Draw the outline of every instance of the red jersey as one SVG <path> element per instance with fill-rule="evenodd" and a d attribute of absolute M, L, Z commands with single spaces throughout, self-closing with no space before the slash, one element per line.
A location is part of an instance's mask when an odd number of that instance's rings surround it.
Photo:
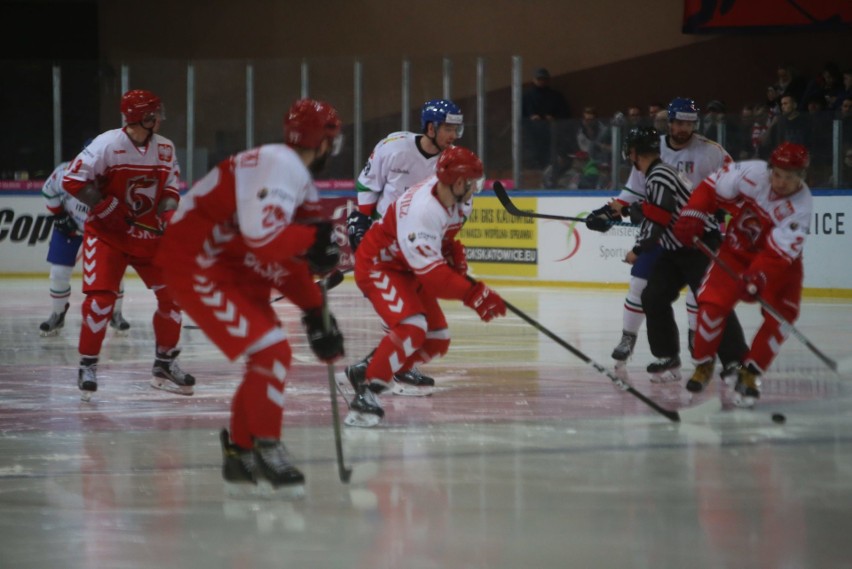
<path fill-rule="evenodd" d="M 137 147 L 123 129 L 114 129 L 101 134 L 90 143 L 74 160 L 66 172 L 62 182 L 63 189 L 75 197 L 87 184 L 93 184 L 104 197 L 114 196 L 127 207 L 131 219 L 147 226 L 160 228 L 160 220 L 157 214 L 159 205 L 167 196 L 179 200 L 179 171 L 173 142 L 157 134 L 153 134 L 145 146 Z M 128 224 L 126 232 L 122 234 L 111 232 L 96 224 L 87 225 L 87 230 L 103 241 L 133 256 L 150 257 L 155 253 L 159 242 L 159 236 L 152 232 Z"/>

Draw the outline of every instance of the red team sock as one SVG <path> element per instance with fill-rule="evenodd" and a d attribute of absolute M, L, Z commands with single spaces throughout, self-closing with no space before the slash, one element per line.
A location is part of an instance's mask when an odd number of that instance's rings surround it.
<path fill-rule="evenodd" d="M 264 438 L 279 439 L 281 435 L 286 377 L 291 365 L 292 352 L 288 342 L 284 340 L 249 356 L 243 381 L 237 390 L 232 403 L 231 438 L 234 443 L 243 448 L 251 448 L 255 438 Z"/>
<path fill-rule="evenodd" d="M 401 370 L 411 357 L 424 345 L 426 333 L 419 327 L 407 324 L 398 324 L 381 341 L 366 371 L 366 378 L 371 379 L 379 379 L 386 383 L 390 382 L 394 374 Z"/>

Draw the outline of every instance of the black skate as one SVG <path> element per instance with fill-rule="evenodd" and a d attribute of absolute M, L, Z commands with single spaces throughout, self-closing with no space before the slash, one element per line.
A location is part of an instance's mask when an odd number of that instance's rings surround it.
<path fill-rule="evenodd" d="M 623 331 L 623 334 L 618 344 L 614 349 L 611 355 L 612 358 L 618 362 L 626 362 L 632 354 L 637 340 L 637 334 L 625 331 Z"/>
<path fill-rule="evenodd" d="M 760 373 L 753 365 L 749 364 L 748 366 L 740 366 L 737 372 L 737 381 L 734 388 L 733 401 L 734 405 L 745 408 L 752 408 L 760 396 L 759 385 L 760 387 Z"/>
<path fill-rule="evenodd" d="M 90 401 L 92 394 L 97 391 L 97 375 L 96 377 L 98 358 L 85 357 L 80 360 L 78 372 L 78 387 L 81 392 L 81 400 L 86 402 Z"/>
<path fill-rule="evenodd" d="M 119 311 L 114 311 L 110 321 L 110 327 L 115 330 L 115 334 L 119 336 L 126 336 L 130 328 L 130 324 L 124 319 L 122 313 Z"/>
<path fill-rule="evenodd" d="M 285 446 L 279 440 L 256 440 L 252 449 L 246 449 L 231 443 L 227 428 L 220 431 L 220 440 L 223 457 L 222 475 L 225 482 L 226 491 L 229 496 L 242 498 L 249 497 L 257 497 L 268 498 L 272 497 L 297 498 L 304 496 L 304 475 L 293 465 Z"/>
<path fill-rule="evenodd" d="M 229 493 L 239 494 L 247 488 L 253 488 L 257 486 L 254 474 L 255 470 L 254 452 L 250 449 L 244 449 L 230 442 L 228 429 L 222 429 L 220 436 L 223 458 L 222 475 Z"/>
<path fill-rule="evenodd" d="M 410 396 L 431 396 L 434 390 L 435 382 L 433 378 L 422 374 L 416 367 L 412 367 L 410 370 L 398 373 L 394 375 L 394 381 L 390 392 L 395 395 Z"/>
<path fill-rule="evenodd" d="M 712 380 L 715 367 L 715 359 L 711 359 L 711 360 L 698 364 L 695 369 L 691 377 L 686 384 L 686 389 L 691 392 L 696 393 L 703 391 L 706 385 Z"/>
<path fill-rule="evenodd" d="M 155 388 L 183 395 L 192 395 L 194 392 L 195 378 L 190 374 L 184 372 L 179 366 L 176 360 L 181 350 L 174 349 L 169 352 L 158 352 L 152 368 L 152 375 L 151 386 Z"/>
<path fill-rule="evenodd" d="M 349 406 L 349 412 L 344 421 L 344 425 L 359 427 L 372 427 L 378 425 L 384 417 L 384 411 L 379 403 L 378 396 L 385 388 L 384 384 L 378 380 L 367 384 L 365 369 L 357 365 L 346 368 L 346 373 L 355 391 L 355 395 Z"/>
<path fill-rule="evenodd" d="M 40 331 L 40 336 L 45 337 L 54 336 L 58 334 L 60 329 L 64 328 L 65 315 L 70 307 L 69 303 L 66 303 L 63 312 L 53 312 L 46 321 L 41 323 L 39 327 Z"/>
<path fill-rule="evenodd" d="M 654 383 L 668 383 L 682 380 L 680 371 L 681 363 L 679 356 L 672 357 L 667 357 L 659 358 L 647 366 L 647 370 L 652 376 L 650 381 Z"/>

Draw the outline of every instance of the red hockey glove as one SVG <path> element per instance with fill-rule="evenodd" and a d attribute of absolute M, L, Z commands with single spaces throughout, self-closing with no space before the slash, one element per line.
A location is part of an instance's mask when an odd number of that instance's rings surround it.
<path fill-rule="evenodd" d="M 483 321 L 488 322 L 497 316 L 504 316 L 506 313 L 506 305 L 500 296 L 481 282 L 477 282 L 468 292 L 462 302 L 467 306 L 475 310 Z"/>
<path fill-rule="evenodd" d="M 93 207 L 90 211 L 87 220 L 87 224 L 91 223 L 104 229 L 109 232 L 122 233 L 126 233 L 129 226 L 126 220 L 129 215 L 129 210 L 119 199 L 114 196 L 108 196 Z"/>
<path fill-rule="evenodd" d="M 740 283 L 740 295 L 744 300 L 752 302 L 757 300 L 766 286 L 767 282 L 766 274 L 759 270 L 748 269 L 742 276 Z"/>
<path fill-rule="evenodd" d="M 680 216 L 676 222 L 673 229 L 674 235 L 681 244 L 687 247 L 693 246 L 693 241 L 695 237 L 700 237 L 703 235 L 705 222 L 707 215 L 699 210 L 689 208 L 685 208 L 681 212 Z"/>
<path fill-rule="evenodd" d="M 462 275 L 466 275 L 468 270 L 468 266 L 466 258 L 466 252 L 464 247 L 461 242 L 457 240 L 453 240 L 446 245 L 444 256 L 449 266 L 456 272 Z"/>

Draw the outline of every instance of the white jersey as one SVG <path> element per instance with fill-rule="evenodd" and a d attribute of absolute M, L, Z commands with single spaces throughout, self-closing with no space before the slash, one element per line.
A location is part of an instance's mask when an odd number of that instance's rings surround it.
<path fill-rule="evenodd" d="M 666 134 L 661 136 L 661 160 L 683 174 L 691 183 L 693 188 L 713 172 L 732 162 L 732 158 L 721 145 L 701 135 L 694 133 L 685 147 L 678 150 L 671 147 L 668 143 Z M 633 167 L 625 187 L 616 199 L 627 204 L 645 200 L 645 175 Z"/>
<path fill-rule="evenodd" d="M 58 215 L 63 211 L 73 219 L 81 233 L 86 221 L 90 208 L 72 196 L 62 188 L 62 180 L 68 167 L 71 162 L 63 162 L 57 166 L 47 179 L 42 189 L 42 194 L 46 200 L 47 209 L 54 215 Z"/>
<path fill-rule="evenodd" d="M 409 188 L 419 183 L 434 174 L 439 154 L 428 156 L 421 151 L 416 141 L 421 135 L 410 132 L 396 132 L 389 135 L 377 144 L 357 180 L 358 198 L 359 205 L 376 205 L 376 212 L 383 217 L 389 206 Z"/>
<path fill-rule="evenodd" d="M 727 241 L 737 250 L 748 253 L 755 253 L 767 248 L 790 262 L 800 257 L 809 228 L 813 207 L 812 194 L 804 181 L 800 190 L 789 196 L 777 196 L 772 192 L 770 182 L 770 169 L 765 161 L 754 160 L 731 164 L 709 176 L 705 182 L 714 187 L 719 201 L 739 208 L 739 212 L 729 224 L 727 231 Z"/>
<path fill-rule="evenodd" d="M 375 224 L 367 234 L 358 249 L 358 256 L 366 255 L 374 265 L 400 271 L 410 271 L 420 275 L 427 273 L 439 265 L 447 263 L 441 251 L 444 241 L 453 239 L 464 223 L 466 204 L 455 204 L 448 209 L 441 203 L 436 194 L 437 177 L 433 176 L 407 190 L 387 211 L 387 215 Z"/>

